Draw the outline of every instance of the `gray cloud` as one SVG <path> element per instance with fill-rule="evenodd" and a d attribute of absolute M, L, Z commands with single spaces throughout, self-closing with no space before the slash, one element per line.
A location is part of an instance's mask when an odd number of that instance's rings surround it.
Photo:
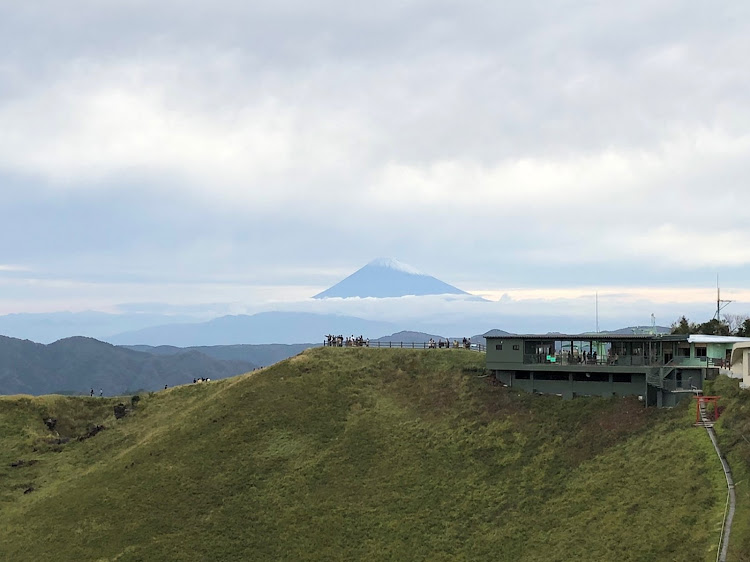
<path fill-rule="evenodd" d="M 349 3 L 247 2 L 74 2 L 42 1 L 0 6 L 0 33 L 11 48 L 0 51 L 0 180 L 2 187 L 1 263 L 25 265 L 42 278 L 117 285 L 111 301 L 162 299 L 171 284 L 203 286 L 195 291 L 208 303 L 244 299 L 236 286 L 248 286 L 247 303 L 273 296 L 272 286 L 325 287 L 376 256 L 390 254 L 455 284 L 494 291 L 515 287 L 628 286 L 710 286 L 717 268 L 734 287 L 742 287 L 750 270 L 750 221 L 745 198 L 750 146 L 750 76 L 743 58 L 750 48 L 748 9 L 741 1 L 715 5 L 668 1 L 583 6 L 579 3 L 383 2 L 368 9 Z M 20 300 L 44 294 L 64 306 L 65 291 L 45 292 L 31 283 L 17 293 Z"/>

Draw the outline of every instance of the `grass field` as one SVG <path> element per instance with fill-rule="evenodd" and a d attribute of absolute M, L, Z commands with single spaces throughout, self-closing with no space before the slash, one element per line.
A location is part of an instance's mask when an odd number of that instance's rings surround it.
<path fill-rule="evenodd" d="M 484 355 L 468 351 L 317 348 L 253 374 L 144 395 L 129 416 L 115 421 L 112 408 L 118 400 L 68 397 L 0 398 L 0 561 L 160 560 L 494 560 L 523 561 L 614 560 L 714 560 L 726 491 L 720 467 L 705 432 L 692 427 L 690 409 L 655 410 L 629 399 L 562 399 L 522 394 L 494 386 L 482 376 Z M 96 423 L 107 427 L 92 438 L 77 440 Z M 49 416 L 59 420 L 53 432 L 43 422 Z"/>
<path fill-rule="evenodd" d="M 720 376 L 707 390 L 707 394 L 721 395 L 720 406 L 723 411 L 715 428 L 723 451 L 726 456 L 732 470 L 737 498 L 737 510 L 735 514 L 729 548 L 729 559 L 744 562 L 750 562 L 750 392 L 739 390 L 739 380 Z"/>

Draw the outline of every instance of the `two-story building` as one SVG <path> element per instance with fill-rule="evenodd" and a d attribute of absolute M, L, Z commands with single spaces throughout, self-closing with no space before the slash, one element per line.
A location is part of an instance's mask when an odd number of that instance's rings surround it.
<path fill-rule="evenodd" d="M 715 376 L 720 368 L 729 362 L 733 344 L 750 339 L 727 336 L 648 334 L 619 335 L 598 333 L 573 335 L 560 333 L 513 335 L 497 331 L 490 331 L 484 335 L 487 345 L 487 369 L 497 381 L 507 386 L 531 392 L 561 395 L 564 399 L 579 396 L 637 396 L 648 406 L 673 406 L 681 399 L 701 390 L 707 377 Z"/>

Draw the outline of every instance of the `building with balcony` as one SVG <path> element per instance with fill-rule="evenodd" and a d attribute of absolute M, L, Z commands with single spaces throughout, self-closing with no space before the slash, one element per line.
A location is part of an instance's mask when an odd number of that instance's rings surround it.
<path fill-rule="evenodd" d="M 730 362 L 733 344 L 743 342 L 750 342 L 750 338 L 726 336 L 653 334 L 618 335 L 614 334 L 562 334 L 558 333 L 518 335 L 495 331 L 484 334 L 487 345 L 487 369 L 496 381 L 507 386 L 531 392 L 559 395 L 567 399 L 579 396 L 637 396 L 648 406 L 673 406 L 680 400 L 702 390 L 704 381 L 718 374 L 719 369 Z"/>

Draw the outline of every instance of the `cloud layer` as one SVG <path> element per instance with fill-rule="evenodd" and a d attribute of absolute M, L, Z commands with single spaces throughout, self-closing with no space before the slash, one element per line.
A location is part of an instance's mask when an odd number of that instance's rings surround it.
<path fill-rule="evenodd" d="M 562 291 L 579 287 L 672 287 L 686 291 L 713 286 L 717 269 L 728 286 L 744 292 L 750 268 L 750 227 L 746 181 L 750 174 L 750 73 L 743 58 L 750 49 L 749 7 L 740 1 L 713 6 L 667 0 L 604 6 L 565 2 L 382 2 L 368 10 L 345 2 L 243 2 L 223 0 L 207 3 L 71 0 L 10 3 L 0 8 L 0 31 L 11 48 L 0 51 L 0 183 L 3 197 L 0 251 L 0 284 L 5 288 L 0 313 L 35 307 L 107 309 L 124 302 L 294 302 L 330 285 L 378 255 L 393 256 L 460 287 L 498 295 L 515 288 Z"/>

